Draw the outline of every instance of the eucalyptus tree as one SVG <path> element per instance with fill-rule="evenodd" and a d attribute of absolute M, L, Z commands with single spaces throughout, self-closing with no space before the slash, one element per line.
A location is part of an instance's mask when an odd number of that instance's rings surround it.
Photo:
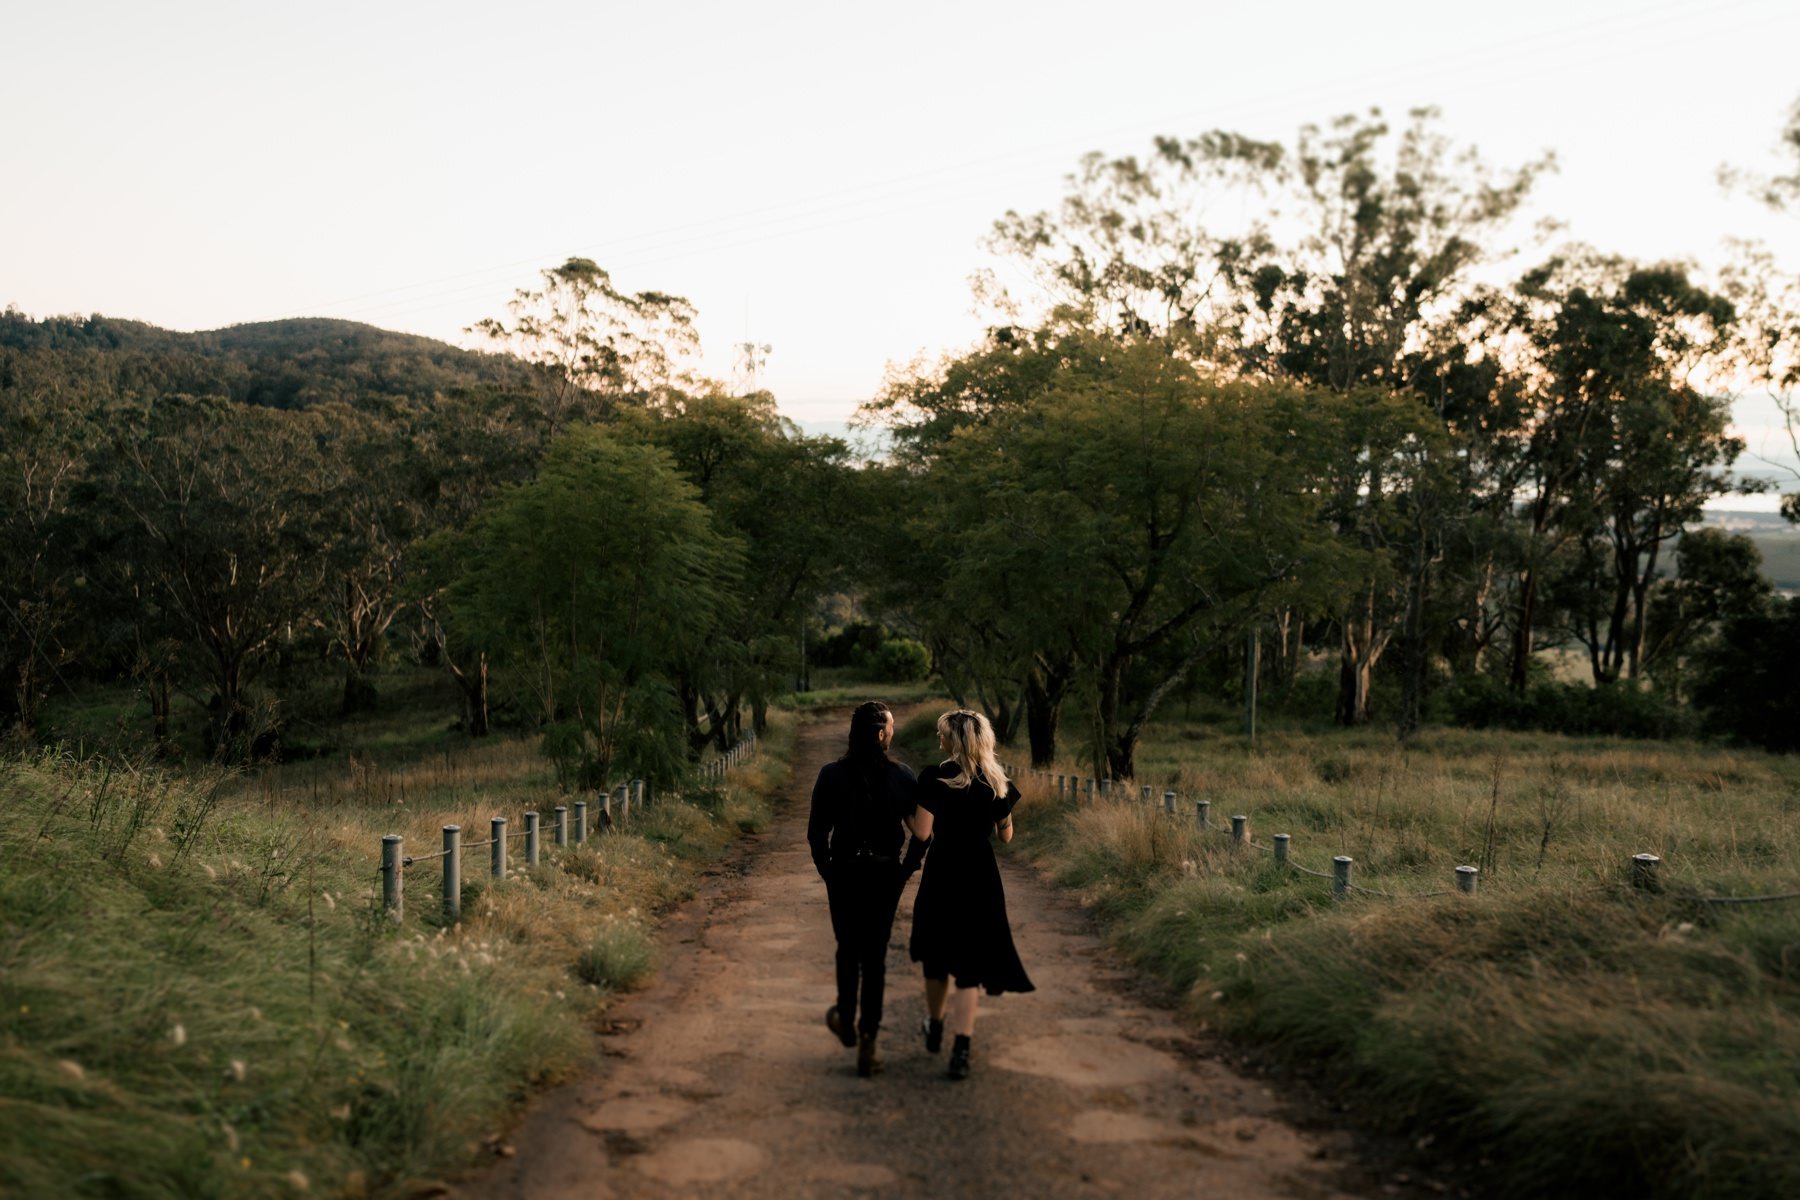
<path fill-rule="evenodd" d="M 1754 385 L 1763 387 L 1784 418 L 1785 430 L 1795 462 L 1800 462 L 1800 328 L 1800 276 L 1781 268 L 1767 248 L 1755 243 L 1737 243 L 1735 257 L 1722 276 L 1722 285 L 1739 310 L 1742 364 Z M 1726 182 L 1741 185 L 1770 209 L 1800 217 L 1800 101 L 1796 101 L 1779 136 L 1780 165 L 1772 175 L 1726 169 Z M 1791 522 L 1800 524 L 1800 465 L 1770 461 L 1785 479 L 1781 513 Z"/>
<path fill-rule="evenodd" d="M 92 394 L 73 384 L 54 357 L 0 346 L 0 609 L 0 737 L 17 728 L 29 735 L 36 730 L 39 710 L 54 679 L 77 662 L 84 637 L 87 582 L 82 560 L 72 552 L 71 525 L 78 515 L 73 503 L 77 487 L 86 475 L 88 447 L 98 435 Z"/>
<path fill-rule="evenodd" d="M 864 472 L 878 492 L 871 504 L 879 516 L 861 539 L 869 576 L 882 581 L 872 595 L 892 620 L 905 625 L 929 646 L 941 678 L 961 705 L 979 704 L 1004 742 L 1011 743 L 1022 726 L 1028 732 L 1032 760 L 1041 765 L 1054 758 L 1061 709 L 1080 669 L 1073 635 L 1059 607 L 1037 603 L 1035 579 L 1077 579 L 1089 564 L 1084 552 L 1052 539 L 1034 541 L 1020 581 L 965 573 L 972 556 L 1007 563 L 1021 547 L 982 524 L 980 490 L 939 462 L 962 439 L 1017 424 L 1051 391 L 1108 374 L 1107 356 L 1120 349 L 1116 338 L 1079 331 L 1027 330 L 1001 326 L 970 352 L 894 378 L 863 410 L 864 419 L 886 422 L 893 439 L 892 469 Z"/>
<path fill-rule="evenodd" d="M 967 627 L 990 623 L 1005 631 L 1025 668 L 1036 655 L 1068 659 L 1076 671 L 1075 687 L 1088 701 L 1097 771 L 1112 777 L 1130 777 L 1144 724 L 1203 658 L 1280 594 L 1338 574 L 1346 553 L 1319 525 L 1320 489 L 1305 468 L 1322 426 L 1304 393 L 1291 387 L 1218 381 L 1149 341 L 1108 347 L 1043 391 L 955 432 L 930 463 L 924 487 L 931 503 L 914 515 L 915 539 L 928 551 L 919 586 L 939 598 L 938 618 Z"/>
<path fill-rule="evenodd" d="M 838 438 L 804 436 L 794 423 L 780 416 L 768 392 L 739 396 L 711 390 L 673 397 L 664 408 L 623 419 L 619 430 L 667 452 L 678 470 L 694 486 L 718 529 L 750 546 L 737 591 L 739 599 L 720 628 L 678 672 L 676 681 L 694 747 L 711 740 L 722 748 L 740 733 L 742 707 L 748 702 L 755 728 L 762 729 L 769 703 L 801 654 L 797 630 L 823 593 L 846 583 L 847 536 L 863 494 L 851 466 L 848 447 Z"/>
<path fill-rule="evenodd" d="M 1588 647 L 1595 682 L 1637 675 L 1643 650 L 1646 605 L 1664 544 L 1697 519 L 1705 500 L 1733 490 L 1728 471 L 1743 443 L 1728 433 L 1729 402 L 1692 382 L 1711 364 L 1723 363 L 1730 348 L 1735 311 L 1726 298 L 1693 284 L 1681 267 L 1640 265 L 1583 252 L 1553 260 L 1521 281 L 1512 325 L 1527 345 L 1528 409 L 1524 447 L 1527 536 L 1519 569 L 1511 682 L 1523 689 L 1535 631 L 1544 621 L 1539 594 L 1559 555 L 1563 561 L 1558 589 L 1575 637 Z"/>
<path fill-rule="evenodd" d="M 1643 665 L 1659 690 L 1680 698 L 1687 691 L 1696 659 L 1710 652 L 1727 623 L 1764 614 L 1775 599 L 1774 587 L 1764 575 L 1761 551 L 1750 537 L 1711 527 L 1703 527 L 1684 532 L 1675 549 L 1677 568 L 1674 578 L 1657 583 L 1653 605 L 1648 609 Z"/>
<path fill-rule="evenodd" d="M 573 256 L 557 267 L 544 270 L 537 289 L 518 289 L 507 306 L 508 318 L 488 317 L 468 327 L 528 364 L 536 372 L 544 440 L 553 440 L 573 421 L 592 421 L 619 405 L 659 404 L 690 380 L 685 360 L 699 349 L 692 305 L 685 298 L 652 290 L 630 293 L 617 288 L 608 272 L 590 259 Z"/>
<path fill-rule="evenodd" d="M 113 412 L 106 446 L 98 450 L 80 499 L 92 522 L 88 554 L 101 584 L 128 602 L 142 643 L 174 646 L 172 666 L 210 711 L 208 748 L 219 757 L 242 758 L 279 726 L 278 713 L 253 711 L 250 689 L 280 642 L 308 620 L 321 583 L 326 515 L 318 504 L 323 467 L 313 418 L 211 398 L 172 396 Z"/>
<path fill-rule="evenodd" d="M 1426 440 L 1451 466 L 1483 461 L 1463 443 L 1463 433 L 1492 420 L 1456 421 L 1438 406 L 1442 381 L 1470 359 L 1464 320 L 1481 291 L 1479 274 L 1511 255 L 1508 232 L 1549 158 L 1500 171 L 1435 132 L 1435 111 L 1418 109 L 1398 135 L 1375 113 L 1302 128 L 1291 146 L 1218 131 L 1188 139 L 1158 138 L 1148 158 L 1084 158 L 1059 212 L 1006 216 L 995 226 L 994 249 L 1024 265 L 1048 296 L 1047 325 L 1161 340 L 1175 353 L 1225 372 L 1290 379 L 1342 393 L 1382 388 L 1412 396 L 1450 435 Z M 1406 613 L 1424 613 L 1435 564 L 1442 561 L 1447 524 L 1466 523 L 1453 500 L 1493 490 L 1438 488 L 1428 500 L 1408 491 L 1419 463 L 1386 461 L 1373 443 L 1357 449 L 1363 477 L 1332 511 L 1338 530 L 1367 556 L 1397 558 L 1400 566 L 1342 597 L 1340 720 L 1367 719 L 1367 681 Z M 988 292 L 1008 314 L 1021 311 L 1020 299 L 989 282 Z M 1407 656 L 1415 690 L 1426 660 L 1422 645 Z M 1403 549 L 1385 531 L 1409 521 L 1415 531 Z M 1235 209 L 1254 214 L 1233 222 L 1221 215 Z"/>
<path fill-rule="evenodd" d="M 534 479 L 504 491 L 483 509 L 463 539 L 465 574 L 449 589 L 450 608 L 463 636 L 493 652 L 532 698 L 566 783 L 586 787 L 603 785 L 620 766 L 648 778 L 668 781 L 686 761 L 674 674 L 726 625 L 732 614 L 743 569 L 743 545 L 718 529 L 698 495 L 665 451 L 627 440 L 601 428 L 577 426 L 552 443 Z"/>
<path fill-rule="evenodd" d="M 370 676 L 391 628 L 411 607 L 407 591 L 410 548 L 421 534 L 422 514 L 414 496 L 408 494 L 408 460 L 413 454 L 408 427 L 397 413 L 378 416 L 336 403 L 313 409 L 324 459 L 320 503 L 333 516 L 320 547 L 326 571 L 312 618 L 344 672 L 340 712 L 348 714 L 373 708 L 377 691 Z"/>

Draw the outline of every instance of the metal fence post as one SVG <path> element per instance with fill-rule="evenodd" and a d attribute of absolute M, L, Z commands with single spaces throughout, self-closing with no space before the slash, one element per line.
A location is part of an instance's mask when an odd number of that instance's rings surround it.
<path fill-rule="evenodd" d="M 631 811 L 631 798 L 628 784 L 621 784 L 617 789 L 620 802 L 620 814 L 622 822 L 629 822 Z"/>
<path fill-rule="evenodd" d="M 610 792 L 605 790 L 597 790 L 597 796 L 599 811 L 603 820 L 602 829 L 611 829 L 613 825 L 613 819 Z"/>
<path fill-rule="evenodd" d="M 1341 901 L 1347 899 L 1351 886 L 1351 876 L 1354 858 L 1344 855 L 1334 856 L 1333 867 L 1332 893 L 1334 900 Z"/>
<path fill-rule="evenodd" d="M 383 905 L 392 915 L 392 922 L 397 925 L 402 922 L 404 901 L 403 888 L 403 836 L 390 834 L 383 837 L 382 844 Z"/>
<path fill-rule="evenodd" d="M 503 880 L 507 876 L 507 857 L 506 834 L 507 818 L 498 816 L 491 819 L 490 825 L 491 837 L 491 873 L 494 880 Z"/>
<path fill-rule="evenodd" d="M 1146 784 L 1141 786 L 1140 793 L 1140 802 L 1146 806 L 1150 805 L 1152 798 L 1152 789 L 1151 785 Z"/>
<path fill-rule="evenodd" d="M 1110 799 L 1113 780 L 1110 778 L 1104 778 L 1099 781 L 1100 794 L 1103 799 Z"/>
<path fill-rule="evenodd" d="M 454 922 L 460 920 L 461 908 L 461 865 L 460 860 L 461 842 L 459 825 L 449 824 L 442 827 L 444 859 L 442 884 L 443 898 L 443 914 L 446 921 Z"/>
<path fill-rule="evenodd" d="M 1479 869 L 1471 865 L 1458 865 L 1454 872 L 1456 886 L 1459 892 L 1469 895 L 1477 894 Z"/>
<path fill-rule="evenodd" d="M 1210 801 L 1202 799 L 1195 801 L 1196 827 L 1203 831 L 1209 827 L 1209 815 Z"/>
<path fill-rule="evenodd" d="M 574 831 L 575 844 L 579 846 L 584 843 L 587 837 L 587 805 L 585 800 L 577 800 L 574 805 Z"/>
<path fill-rule="evenodd" d="M 1287 833 L 1274 834 L 1273 841 L 1274 861 L 1279 865 L 1284 866 L 1288 865 L 1291 836 Z"/>
<path fill-rule="evenodd" d="M 1244 848 L 1248 840 L 1247 821 L 1247 814 L 1238 814 L 1231 817 L 1231 837 L 1234 850 L 1238 850 Z"/>
<path fill-rule="evenodd" d="M 1091 805 L 1095 802 L 1096 782 L 1092 777 L 1085 779 L 1085 799 L 1087 804 Z"/>
<path fill-rule="evenodd" d="M 1638 853 L 1631 859 L 1631 883 L 1638 888 L 1651 891 L 1659 890 L 1659 877 L 1660 857 L 1650 853 Z"/>
<path fill-rule="evenodd" d="M 639 778 L 631 780 L 632 797 L 637 806 L 641 809 L 647 808 L 645 800 L 645 781 Z"/>
<path fill-rule="evenodd" d="M 1163 808 L 1166 815 L 1174 816 L 1176 812 L 1176 808 L 1177 796 L 1175 791 L 1171 790 L 1165 790 L 1163 794 Z"/>
<path fill-rule="evenodd" d="M 566 805 L 557 805 L 553 811 L 553 834 L 554 844 L 558 847 L 566 847 L 568 843 L 568 810 Z"/>
<path fill-rule="evenodd" d="M 534 810 L 524 813 L 525 829 L 525 860 L 528 868 L 536 868 L 539 864 L 539 814 Z"/>

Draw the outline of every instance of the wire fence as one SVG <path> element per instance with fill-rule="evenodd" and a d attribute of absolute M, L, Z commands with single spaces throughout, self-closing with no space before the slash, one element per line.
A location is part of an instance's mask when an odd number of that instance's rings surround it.
<path fill-rule="evenodd" d="M 1481 870 L 1475 865 L 1459 864 L 1452 869 L 1451 887 L 1427 891 L 1386 891 L 1354 882 L 1355 857 L 1342 854 L 1333 856 L 1331 872 L 1316 871 L 1293 860 L 1291 834 L 1276 833 L 1268 846 L 1251 838 L 1248 814 L 1232 814 L 1228 828 L 1212 820 L 1208 799 L 1194 799 L 1194 826 L 1199 833 L 1229 837 L 1234 850 L 1253 851 L 1270 855 L 1274 863 L 1297 874 L 1329 881 L 1333 900 L 1344 901 L 1357 894 L 1392 900 L 1426 899 L 1454 895 L 1477 896 Z M 1042 781 L 1047 787 L 1053 779 L 1058 801 L 1079 806 L 1114 800 L 1115 792 L 1126 793 L 1126 785 L 1107 779 L 1085 778 L 1032 768 L 1021 775 Z M 1663 892 L 1660 856 L 1642 851 L 1632 855 L 1627 865 L 1628 878 L 1635 887 L 1648 891 Z M 1731 906 L 1800 900 L 1800 891 L 1744 896 L 1676 895 L 1678 899 L 1703 906 Z M 1178 792 L 1164 789 L 1161 794 L 1161 813 L 1172 819 L 1178 818 Z M 1155 806 L 1155 795 L 1151 785 L 1140 785 L 1138 800 L 1146 807 Z M 1022 776 L 1009 767 L 1008 774 L 1016 778 Z"/>
<path fill-rule="evenodd" d="M 464 852 L 488 849 L 489 875 L 495 882 L 506 879 L 511 868 L 510 847 L 522 840 L 524 868 L 538 868 L 545 854 L 542 813 L 531 809 L 522 814 L 520 829 L 509 829 L 509 817 L 496 815 L 490 819 L 488 839 L 464 842 L 460 824 L 441 826 L 442 849 L 424 853 L 407 853 L 402 835 L 389 834 L 382 836 L 379 878 L 383 907 L 394 924 L 404 920 L 406 870 L 414 865 L 442 859 L 442 914 L 447 922 L 460 920 Z M 623 829 L 630 824 L 634 808 L 641 813 L 648 810 L 654 799 L 644 779 L 634 779 L 597 793 L 593 807 L 584 799 L 551 810 L 550 847 L 552 851 L 582 846 L 590 839 L 590 812 L 594 818 L 594 834 Z M 711 781 L 725 780 L 731 771 L 758 756 L 759 744 L 752 732 L 699 769 L 700 778 Z"/>

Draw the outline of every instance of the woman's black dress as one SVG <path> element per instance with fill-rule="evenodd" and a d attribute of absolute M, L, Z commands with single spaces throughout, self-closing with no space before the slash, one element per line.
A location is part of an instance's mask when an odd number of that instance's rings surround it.
<path fill-rule="evenodd" d="M 919 806 L 934 814 L 932 840 L 915 901 L 910 957 L 923 964 L 927 978 L 953 977 L 960 988 L 980 986 L 990 994 L 1034 991 L 1013 944 L 1002 881 L 992 844 L 996 822 L 1009 813 L 1020 797 L 1012 786 L 1003 799 L 979 778 L 964 788 L 949 788 L 942 780 L 960 773 L 953 761 L 926 768 L 919 776 L 916 795 Z"/>

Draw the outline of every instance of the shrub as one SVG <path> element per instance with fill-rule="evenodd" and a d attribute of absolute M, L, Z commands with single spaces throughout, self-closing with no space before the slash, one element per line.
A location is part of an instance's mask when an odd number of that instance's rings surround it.
<path fill-rule="evenodd" d="M 869 665 L 876 677 L 887 682 L 916 682 L 927 678 L 931 666 L 930 653 L 924 645 L 911 639 L 895 637 L 885 640 L 873 656 Z"/>
<path fill-rule="evenodd" d="M 1800 596 L 1771 606 L 1768 612 L 1738 616 L 1725 623 L 1716 642 L 1702 652 L 1694 698 L 1710 731 L 1777 751 L 1800 751 Z"/>
<path fill-rule="evenodd" d="M 1496 728 L 1638 738 L 1671 738 L 1692 734 L 1695 722 L 1692 715 L 1669 699 L 1630 680 L 1590 687 L 1582 684 L 1539 682 L 1521 696 L 1490 675 L 1459 679 L 1444 695 L 1444 705 L 1453 723 L 1472 728 Z"/>
<path fill-rule="evenodd" d="M 584 982 L 612 990 L 629 988 L 646 979 L 653 972 L 656 962 L 656 947 L 647 930 L 635 921 L 611 919 L 606 922 L 578 958 L 575 965 L 576 974 Z"/>

